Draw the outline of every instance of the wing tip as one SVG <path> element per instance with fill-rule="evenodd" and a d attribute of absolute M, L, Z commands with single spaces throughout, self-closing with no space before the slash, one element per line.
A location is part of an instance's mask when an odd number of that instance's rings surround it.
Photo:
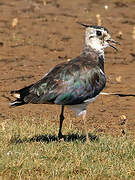
<path fill-rule="evenodd" d="M 21 101 L 17 100 L 14 100 L 16 101 L 13 101 L 9 103 L 10 107 L 14 107 L 24 105 L 25 103 L 26 102 L 19 100 Z"/>

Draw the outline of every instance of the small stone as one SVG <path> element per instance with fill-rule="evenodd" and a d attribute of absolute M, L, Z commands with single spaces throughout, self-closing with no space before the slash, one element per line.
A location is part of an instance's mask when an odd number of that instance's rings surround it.
<path fill-rule="evenodd" d="M 132 38 L 135 39 L 135 26 L 133 27 Z"/>
<path fill-rule="evenodd" d="M 17 26 L 16 25 L 18 24 L 18 18 L 14 18 L 12 22 L 12 26 L 13 28 Z"/>
<path fill-rule="evenodd" d="M 125 115 L 121 115 L 120 118 L 122 122 L 121 121 L 120 125 L 125 125 L 126 123 L 127 117 Z"/>
<path fill-rule="evenodd" d="M 117 78 L 116 76 L 116 81 L 120 83 L 122 79 L 121 75 L 120 77 L 119 75 Z"/>
<path fill-rule="evenodd" d="M 119 31 L 117 37 L 117 38 L 122 39 L 123 34 L 122 31 Z"/>
<path fill-rule="evenodd" d="M 101 26 L 101 18 L 100 14 L 97 14 L 96 17 L 97 18 L 97 22 L 98 26 Z"/>
<path fill-rule="evenodd" d="M 108 10 L 108 5 L 106 5 L 104 6 L 105 10 Z"/>
<path fill-rule="evenodd" d="M 126 120 L 128 118 L 124 115 L 122 115 L 120 116 L 121 120 Z"/>

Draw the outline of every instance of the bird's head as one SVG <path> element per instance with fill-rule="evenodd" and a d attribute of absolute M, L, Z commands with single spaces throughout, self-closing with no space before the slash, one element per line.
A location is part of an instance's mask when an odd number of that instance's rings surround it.
<path fill-rule="evenodd" d="M 119 44 L 119 43 L 111 38 L 109 31 L 105 28 L 101 26 L 91 26 L 80 23 L 78 24 L 80 24 L 86 28 L 85 40 L 85 44 L 86 46 L 90 46 L 93 50 L 99 53 L 100 53 L 104 52 L 104 48 L 109 47 L 111 47 L 115 49 L 116 50 L 118 49 L 112 44 Z"/>

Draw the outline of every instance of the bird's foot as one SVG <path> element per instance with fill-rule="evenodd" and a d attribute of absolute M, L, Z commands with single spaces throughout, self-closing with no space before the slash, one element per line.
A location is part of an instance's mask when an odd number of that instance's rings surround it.
<path fill-rule="evenodd" d="M 59 133 L 58 135 L 58 139 L 61 140 L 63 139 L 63 141 L 65 137 L 66 136 L 62 135 L 62 133 Z"/>

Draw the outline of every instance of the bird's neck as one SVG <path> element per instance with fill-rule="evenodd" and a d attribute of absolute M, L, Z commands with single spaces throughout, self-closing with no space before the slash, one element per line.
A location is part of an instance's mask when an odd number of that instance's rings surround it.
<path fill-rule="evenodd" d="M 89 54 L 94 53 L 98 55 L 100 57 L 101 55 L 104 59 L 104 49 L 102 49 L 98 50 L 93 48 L 89 45 L 85 45 L 83 48 L 83 53 L 85 54 Z"/>
<path fill-rule="evenodd" d="M 99 52 L 98 51 L 94 51 L 96 50 L 90 47 L 92 46 L 85 45 L 83 48 L 82 54 L 83 56 L 87 56 L 89 60 L 90 59 L 91 61 L 91 59 L 96 62 L 96 63 L 102 70 L 104 73 L 104 50 Z M 94 58 L 91 58 L 92 57 Z"/>

